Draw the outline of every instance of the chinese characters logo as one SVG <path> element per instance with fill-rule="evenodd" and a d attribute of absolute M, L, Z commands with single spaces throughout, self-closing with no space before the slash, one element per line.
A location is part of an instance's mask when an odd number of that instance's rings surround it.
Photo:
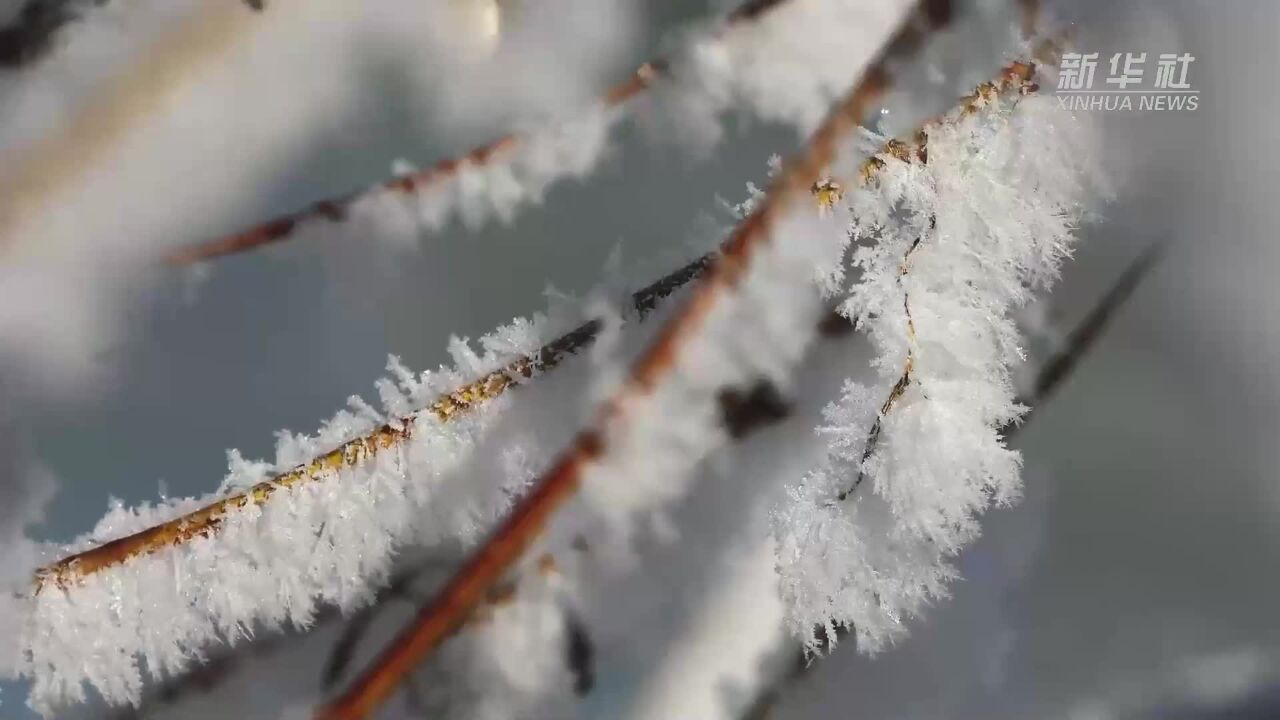
<path fill-rule="evenodd" d="M 1095 84 L 1101 54 L 1070 52 L 1062 55 L 1057 86 L 1057 99 L 1063 108 L 1071 110 L 1197 110 L 1199 102 L 1199 91 L 1192 87 L 1189 76 L 1195 57 L 1189 53 L 1160 53 L 1154 59 L 1154 63 L 1148 64 L 1148 53 L 1118 52 L 1111 55 L 1104 65 L 1102 82 Z M 1154 73 L 1147 73 L 1153 65 Z"/>

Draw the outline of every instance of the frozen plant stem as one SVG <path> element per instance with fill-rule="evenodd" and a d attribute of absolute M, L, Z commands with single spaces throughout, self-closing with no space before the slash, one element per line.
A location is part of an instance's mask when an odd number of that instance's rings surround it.
<path fill-rule="evenodd" d="M 215 532 L 228 513 L 237 511 L 250 504 L 261 504 L 279 490 L 322 480 L 339 469 L 353 466 L 377 453 L 393 448 L 408 438 L 413 425 L 411 416 L 381 426 L 368 435 L 351 441 L 307 463 L 237 494 L 168 522 L 67 557 L 36 572 L 36 591 L 51 582 L 65 588 L 77 579 L 136 557 Z M 519 359 L 502 369 L 484 376 L 440 398 L 418 413 L 430 413 L 444 423 L 503 393 L 522 379 L 549 370 L 590 344 L 600 332 L 600 322 L 592 320 L 578 327 L 542 348 L 535 354 Z M 704 255 L 633 294 L 631 298 L 633 307 L 641 318 L 654 309 L 658 302 L 703 273 L 710 266 L 712 255 Z"/>
<path fill-rule="evenodd" d="M 425 169 L 388 179 L 371 188 L 317 202 L 308 208 L 280 216 L 233 234 L 177 250 L 167 256 L 167 263 L 180 266 L 246 251 L 287 240 L 302 222 L 312 220 L 344 221 L 351 206 L 357 201 L 378 193 L 397 193 L 407 195 L 451 180 L 462 170 L 501 161 L 514 153 L 528 139 L 518 134 L 507 134 L 478 147 L 459 157 L 444 159 Z M 668 62 L 660 58 L 642 64 L 626 79 L 608 89 L 599 101 L 605 109 L 619 108 L 648 89 L 659 76 L 667 72 Z M 720 32 L 729 32 L 740 23 L 753 22 L 789 0 L 750 0 L 729 14 Z"/>
<path fill-rule="evenodd" d="M 879 414 L 873 424 L 868 436 L 862 459 L 864 464 L 869 460 L 873 453 L 882 429 L 882 420 L 892 408 L 894 404 L 905 392 L 910 383 L 915 355 L 915 325 L 911 315 L 909 294 L 903 290 L 903 307 L 907 325 L 907 336 L 910 343 L 901 375 L 890 391 L 888 396 L 880 408 Z M 920 236 L 912 243 L 905 254 L 899 272 L 899 287 L 903 276 L 908 272 L 910 258 L 924 238 Z M 866 475 L 860 470 L 857 478 L 850 489 L 840 493 L 837 499 L 843 502 L 862 482 Z M 936 217 L 930 220 L 930 232 L 936 228 Z"/>
<path fill-rule="evenodd" d="M 931 216 L 926 230 L 911 243 L 903 255 L 897 275 L 897 284 L 902 293 L 902 303 L 906 326 L 905 335 L 908 345 L 902 371 L 879 410 L 868 434 L 857 477 L 851 487 L 838 494 L 837 501 L 843 501 L 861 485 L 866 476 L 863 468 L 875 452 L 883 427 L 884 420 L 911 384 L 916 357 L 917 336 L 915 323 L 911 310 L 911 299 L 903 281 L 910 270 L 913 255 L 937 228 L 937 216 Z M 979 86 L 963 103 L 960 117 L 971 114 L 984 102 L 989 101 L 1014 88 L 1020 95 L 1034 93 L 1039 89 L 1032 81 L 1035 70 L 1034 64 L 1015 63 L 1009 66 L 999 80 Z M 889 154 L 898 159 L 908 162 L 928 163 L 928 125 L 925 130 L 917 133 L 914 145 L 900 140 L 889 143 Z"/>
<path fill-rule="evenodd" d="M 1070 379 L 1082 359 L 1091 353 L 1117 314 L 1167 251 L 1164 243 L 1154 243 L 1131 262 L 1108 290 L 1094 305 L 1081 321 L 1072 328 L 1062 349 L 1044 361 L 1036 375 L 1030 395 L 1018 402 L 1030 408 L 1016 424 L 1007 425 L 1001 430 L 1004 440 L 1011 440 L 1024 430 L 1053 397 Z M 817 665 L 812 651 L 797 650 L 794 660 L 783 673 L 757 693 L 754 701 L 741 716 L 741 720 L 768 720 L 780 700 Z M 845 626 L 837 626 L 835 632 L 838 637 L 850 632 Z M 856 486 L 840 496 L 842 501 L 858 490 Z M 835 644 L 827 641 L 823 646 L 830 650 Z"/>

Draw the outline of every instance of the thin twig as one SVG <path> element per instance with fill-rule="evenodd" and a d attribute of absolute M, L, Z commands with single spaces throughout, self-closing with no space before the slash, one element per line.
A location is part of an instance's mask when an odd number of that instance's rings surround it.
<path fill-rule="evenodd" d="M 837 495 L 837 501 L 843 501 L 858 489 L 866 478 L 865 467 L 877 448 L 885 418 L 910 387 L 917 358 L 916 353 L 917 340 L 914 320 L 911 313 L 910 294 L 906 289 L 903 281 L 909 270 L 912 257 L 926 236 L 936 231 L 937 221 L 936 216 L 930 218 L 927 230 L 910 244 L 901 261 L 897 280 L 902 292 L 908 347 L 902 370 L 881 406 L 867 436 L 858 473 L 852 485 Z M 1039 87 L 1033 82 L 1036 66 L 1032 63 L 1016 63 L 1003 70 L 998 80 L 982 84 L 962 102 L 956 117 L 962 118 L 975 112 L 984 104 L 1003 94 L 1012 91 L 1022 95 L 1035 93 Z M 928 163 L 928 138 L 931 127 L 949 121 L 945 117 L 926 125 L 916 133 L 914 144 L 903 141 L 891 141 L 888 147 L 890 155 L 905 162 Z"/>
<path fill-rule="evenodd" d="M 386 600 L 397 599 L 405 599 L 413 601 L 412 586 L 433 563 L 419 566 L 397 573 L 371 604 L 361 609 L 349 619 L 346 626 L 336 642 L 321 672 L 321 687 L 327 690 L 335 685 L 352 661 L 360 641 L 385 606 Z"/>
<path fill-rule="evenodd" d="M 916 330 L 910 307 L 910 295 L 904 287 L 903 278 L 908 272 L 911 257 L 924 239 L 924 234 L 912 241 L 901 262 L 897 279 L 903 295 L 903 308 L 906 320 L 906 334 L 908 342 L 907 355 L 900 375 L 880 408 L 866 439 L 858 474 L 852 488 L 843 491 L 836 497 L 840 501 L 845 500 L 863 481 L 865 477 L 864 467 L 875 451 L 883 426 L 883 420 L 897 402 L 905 393 L 911 382 L 915 362 Z M 936 216 L 930 218 L 928 233 L 936 230 Z"/>
<path fill-rule="evenodd" d="M 1065 383 L 1085 356 L 1091 351 L 1114 319 L 1118 311 L 1130 298 L 1140 284 L 1165 254 L 1167 247 L 1164 242 L 1156 242 L 1149 246 L 1127 266 L 1125 270 L 1085 317 L 1072 330 L 1059 351 L 1043 363 L 1029 398 L 1022 402 L 1030 408 L 1019 420 L 1019 424 L 1007 430 L 1006 435 L 1012 435 L 1024 426 L 1040 406 L 1047 402 Z"/>
<path fill-rule="evenodd" d="M 231 496 L 170 521 L 69 556 L 38 571 L 36 575 L 37 591 L 50 581 L 64 587 L 77 579 L 133 558 L 214 533 L 227 515 L 250 504 L 261 504 L 279 490 L 321 480 L 339 470 L 351 467 L 383 451 L 396 447 L 409 438 L 416 418 L 425 414 L 434 415 L 439 422 L 447 422 L 500 395 L 520 380 L 548 370 L 593 342 L 600 330 L 600 322 L 592 320 L 574 329 L 538 350 L 439 398 L 422 410 L 379 427 L 369 434 L 350 441 L 313 460 Z M 632 294 L 632 307 L 642 317 L 652 311 L 660 301 L 705 272 L 712 262 L 712 254 L 706 254 Z"/>
<path fill-rule="evenodd" d="M 464 168 L 481 166 L 508 156 L 524 143 L 522 136 L 513 133 L 501 136 L 458 157 L 444 159 L 427 168 L 385 180 L 375 186 L 341 196 L 320 201 L 306 208 L 280 216 L 233 234 L 176 250 L 165 258 L 172 265 L 185 265 L 258 248 L 287 240 L 301 222 L 322 218 L 336 223 L 344 220 L 350 207 L 358 200 L 377 193 L 399 193 L 407 195 L 421 189 L 447 181 Z M 668 61 L 660 58 L 641 64 L 627 79 L 609 88 L 600 100 L 607 109 L 620 106 L 647 90 L 656 78 L 668 72 Z M 726 32 L 738 24 L 755 21 L 790 0 L 748 0 L 727 16 L 721 32 Z"/>

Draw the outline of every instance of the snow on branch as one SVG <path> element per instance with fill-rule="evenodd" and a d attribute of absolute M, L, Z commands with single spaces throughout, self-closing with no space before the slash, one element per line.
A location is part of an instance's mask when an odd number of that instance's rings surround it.
<path fill-rule="evenodd" d="M 491 407 L 509 388 L 552 369 L 593 342 L 603 328 L 595 319 L 556 336 L 564 321 L 537 317 L 518 321 L 480 340 L 485 355 L 477 355 L 461 340 L 450 346 L 458 368 L 413 376 L 393 358 L 389 367 L 395 378 L 378 381 L 383 413 L 354 398 L 351 412 L 338 413 L 316 437 L 282 436 L 274 468 L 288 468 L 267 479 L 268 465 L 244 463 L 234 452 L 225 488 L 248 487 L 208 503 L 186 500 L 131 510 L 117 507 L 78 545 L 92 545 L 38 571 L 25 645 L 36 682 L 32 697 L 45 708 L 55 698 L 84 699 L 81 681 L 87 681 L 113 703 L 138 700 L 143 678 L 135 653 L 155 677 L 180 671 L 198 657 L 199 648 L 219 638 L 232 643 L 252 632 L 254 624 L 307 626 L 321 606 L 331 602 L 347 610 L 368 600 L 369 589 L 385 579 L 397 547 L 436 538 L 472 537 L 485 530 L 511 491 L 491 492 L 479 483 L 449 496 L 438 485 L 500 410 Z M 630 296 L 638 318 L 707 269 L 711 256 L 702 256 Z M 109 622 L 115 629 L 99 644 L 103 662 L 84 662 L 79 653 L 79 632 Z M 146 612 L 165 607 L 167 624 Z M 439 521 L 431 527 L 414 520 L 425 514 Z M 219 596 L 203 596 L 186 589 L 202 587 Z M 452 500 L 460 507 L 438 507 Z"/>
<path fill-rule="evenodd" d="M 837 637 L 837 628 L 851 628 L 861 649 L 874 652 L 905 632 L 907 620 L 947 593 L 946 585 L 956 575 L 947 559 L 978 535 L 977 517 L 987 506 L 1012 503 L 1020 493 L 1020 456 L 1005 445 L 1000 432 L 1026 409 L 1016 403 L 1010 369 L 1021 357 L 1018 334 L 1010 312 L 1053 281 L 1089 202 L 1107 192 L 1094 158 L 1090 128 L 1036 94 L 1030 65 L 1014 66 L 1000 84 L 983 88 L 957 115 L 925 129 L 914 150 L 882 154 L 874 182 L 848 194 L 854 213 L 856 279 L 848 284 L 842 310 L 869 334 L 877 350 L 878 383 L 847 382 L 841 397 L 826 409 L 827 424 L 818 429 L 831 446 L 826 460 L 789 489 L 790 500 L 777 512 L 778 564 L 792 632 L 814 651 Z M 872 494 L 852 494 L 864 478 L 870 481 Z"/>
<path fill-rule="evenodd" d="M 498 396 L 520 381 L 556 367 L 562 360 L 591 344 L 602 329 L 599 320 L 589 320 L 536 350 L 445 393 L 420 410 L 403 415 L 402 404 L 386 378 L 378 383 L 389 414 L 399 411 L 402 415 L 301 465 L 256 484 L 244 492 L 237 493 L 163 523 L 68 556 L 39 570 L 36 579 L 38 589 L 51 582 L 65 588 L 83 577 L 138 557 L 215 532 L 226 514 L 253 505 L 261 504 L 277 491 L 328 478 L 332 473 L 348 468 L 409 439 L 413 422 L 421 415 L 432 415 L 440 424 L 448 422 Z M 659 302 L 701 274 L 711 263 L 711 255 L 702 256 L 631 295 L 633 309 L 641 318 L 656 307 Z M 389 369 L 397 374 L 399 383 L 417 393 L 423 381 L 415 381 L 393 360 Z M 527 323 L 518 321 L 509 330 L 515 329 Z"/>
<path fill-rule="evenodd" d="M 843 88 L 848 68 L 864 65 L 876 38 L 888 32 L 910 5 L 904 0 L 750 0 L 731 12 L 718 30 L 692 42 L 683 55 L 644 62 L 628 78 L 608 89 L 594 107 L 563 122 L 525 133 L 510 133 L 457 157 L 442 160 L 427 168 L 406 172 L 363 191 L 320 201 L 308 208 L 278 217 L 236 233 L 176 250 L 166 257 L 171 264 L 185 265 L 284 241 L 305 229 L 355 221 L 380 227 L 397 217 L 406 226 L 439 231 L 456 212 L 468 225 L 477 225 L 492 215 L 509 222 L 521 205 L 538 202 L 551 184 L 564 177 L 582 178 L 590 174 L 606 149 L 608 132 L 624 115 L 625 106 L 664 76 L 677 88 L 664 93 L 680 99 L 671 111 L 682 118 L 697 117 L 698 124 L 719 124 L 719 116 L 738 103 L 765 117 L 812 125 L 816 109 L 824 109 Z"/>
<path fill-rule="evenodd" d="M 1010 442 L 1025 428 L 1073 374 L 1080 361 L 1092 351 L 1116 315 L 1159 261 L 1166 249 L 1164 243 L 1155 243 L 1135 258 L 1081 320 L 1070 330 L 1058 351 L 1038 364 L 1030 383 L 1019 396 L 1019 403 L 1029 408 L 1021 417 L 1001 429 L 1001 437 Z M 817 666 L 812 657 L 814 649 L 830 650 L 852 629 L 837 624 L 834 637 L 825 635 L 827 628 L 822 629 L 817 648 L 811 645 L 797 653 L 793 662 L 783 668 L 773 680 L 762 684 L 743 716 L 743 720 L 762 720 L 769 717 L 780 700 Z"/>

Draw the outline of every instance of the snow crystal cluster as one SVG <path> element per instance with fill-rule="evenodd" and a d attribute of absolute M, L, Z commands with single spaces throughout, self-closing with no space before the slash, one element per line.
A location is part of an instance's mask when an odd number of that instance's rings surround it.
<path fill-rule="evenodd" d="M 84 701 L 86 682 L 111 703 L 137 702 L 146 673 L 159 680 L 201 661 L 203 649 L 217 643 L 234 644 L 263 629 L 308 626 L 323 606 L 352 609 L 368 601 L 387 577 L 398 550 L 410 544 L 472 543 L 506 508 L 534 472 L 517 457 L 494 455 L 495 472 L 460 475 L 457 471 L 492 418 L 500 414 L 510 399 L 501 395 L 443 422 L 432 412 L 405 413 L 534 351 L 565 324 L 541 318 L 512 324 L 481 340 L 482 354 L 460 340 L 450 345 L 457 367 L 414 376 L 393 359 L 390 368 L 394 377 L 377 383 L 385 407 L 381 413 L 357 398 L 313 437 L 281 433 L 275 463 L 246 463 L 234 452 L 222 496 L 291 469 L 385 423 L 410 424 L 407 440 L 360 462 L 274 493 L 267 501 L 228 513 L 214 532 L 61 584 L 46 581 L 32 599 L 20 642 L 29 655 L 23 672 L 33 677 L 32 704 L 47 714 L 59 700 Z M 92 532 L 64 549 L 73 553 L 176 517 L 219 498 L 214 496 L 130 509 L 116 506 Z"/>
<path fill-rule="evenodd" d="M 1090 124 L 1055 107 L 1051 98 L 1014 96 L 994 98 L 974 112 L 930 128 L 924 157 L 882 155 L 883 167 L 867 184 L 848 192 L 855 246 L 841 310 L 869 335 L 876 352 L 877 382 L 849 381 L 825 412 L 826 422 L 817 430 L 828 442 L 827 458 L 788 490 L 788 497 L 774 516 L 781 590 L 789 606 L 788 625 L 812 650 L 836 640 L 838 627 L 854 631 L 860 648 L 873 652 L 904 632 L 905 622 L 947 591 L 947 582 L 956 575 L 947 560 L 978 534 L 978 516 L 987 506 L 1011 503 L 1020 492 L 1020 456 L 1003 443 L 1001 431 L 1025 410 L 1016 403 L 1010 367 L 1021 359 L 1013 311 L 1054 279 L 1088 203 L 1105 189 L 1094 161 Z"/>

